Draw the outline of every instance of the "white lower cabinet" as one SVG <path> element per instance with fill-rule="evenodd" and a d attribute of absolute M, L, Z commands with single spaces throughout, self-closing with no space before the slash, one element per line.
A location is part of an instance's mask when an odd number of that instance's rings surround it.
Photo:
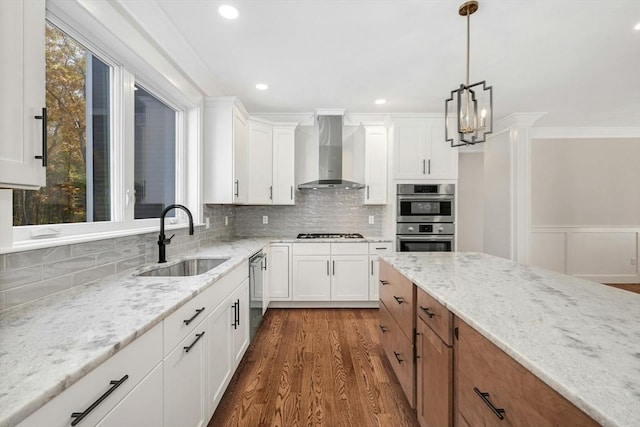
<path fill-rule="evenodd" d="M 350 243 L 294 243 L 292 248 L 293 278 L 293 301 L 334 301 L 338 302 L 361 301 L 377 301 L 377 257 L 379 253 L 384 253 L 391 250 L 391 242 L 374 243 L 352 242 Z"/>
<path fill-rule="evenodd" d="M 268 279 L 269 301 L 292 301 L 291 285 L 292 281 L 292 270 L 290 261 L 291 249 L 291 244 L 272 244 L 269 249 L 268 264 Z"/>
<path fill-rule="evenodd" d="M 242 358 L 249 344 L 250 337 L 249 312 L 249 282 L 247 278 L 234 293 L 231 297 L 231 319 L 232 331 L 231 342 L 233 362 L 235 368 Z"/>
<path fill-rule="evenodd" d="M 211 417 L 221 399 L 233 373 L 233 364 L 231 347 L 232 325 L 231 321 L 232 313 L 230 306 L 231 296 L 206 319 L 207 337 L 207 384 L 208 388 L 207 397 L 207 418 Z"/>
<path fill-rule="evenodd" d="M 163 414 L 161 410 L 163 402 L 163 365 L 161 362 L 112 410 L 95 426 L 98 427 L 136 427 L 148 425 L 158 427 L 163 426 Z"/>
<path fill-rule="evenodd" d="M 161 366 L 163 332 L 160 323 L 120 351 L 20 423 L 19 427 L 67 427 L 71 425 L 86 426 L 94 426 L 120 404 L 124 405 L 123 414 L 134 419 L 146 419 L 149 412 L 162 413 L 162 398 L 158 399 L 152 397 L 145 401 L 150 406 L 139 406 L 128 402 L 131 397 L 133 403 L 142 399 L 136 387 L 142 384 L 154 367 Z M 116 414 L 114 420 L 121 418 Z"/>
<path fill-rule="evenodd" d="M 205 425 L 205 400 L 204 391 L 206 348 L 204 341 L 206 330 L 206 322 L 202 322 L 196 327 L 194 332 L 188 335 L 164 360 L 164 427 L 199 427 Z"/>

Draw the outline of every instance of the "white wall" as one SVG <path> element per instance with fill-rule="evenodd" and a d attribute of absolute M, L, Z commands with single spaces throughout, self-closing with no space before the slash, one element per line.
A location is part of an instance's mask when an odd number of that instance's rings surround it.
<path fill-rule="evenodd" d="M 511 150 L 509 132 L 503 132 L 489 139 L 484 145 L 484 225 L 483 229 L 484 241 L 484 252 L 494 255 L 510 259 L 512 255 L 511 240 L 512 217 L 511 172 Z"/>
<path fill-rule="evenodd" d="M 625 139 L 555 139 L 533 140 L 531 146 L 532 226 L 621 226 L 640 225 L 640 138 L 627 138 Z"/>
<path fill-rule="evenodd" d="M 459 171 L 457 195 L 457 251 L 473 251 L 482 252 L 484 247 L 484 201 L 483 197 L 484 189 L 484 156 L 482 152 L 470 152 L 468 153 L 460 152 L 458 172 Z"/>

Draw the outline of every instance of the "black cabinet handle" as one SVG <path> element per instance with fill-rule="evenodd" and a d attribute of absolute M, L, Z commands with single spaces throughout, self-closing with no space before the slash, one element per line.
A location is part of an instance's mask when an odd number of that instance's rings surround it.
<path fill-rule="evenodd" d="M 385 280 L 379 279 L 380 284 L 385 285 L 389 285 L 389 282 Z"/>
<path fill-rule="evenodd" d="M 239 180 L 235 180 L 235 191 L 234 195 L 235 197 L 239 197 Z"/>
<path fill-rule="evenodd" d="M 435 315 L 435 313 L 430 312 L 428 308 L 429 307 L 426 307 L 420 306 L 420 308 L 429 318 L 433 318 Z"/>
<path fill-rule="evenodd" d="M 71 418 L 75 419 L 71 422 L 71 426 L 75 426 L 78 424 L 97 407 L 113 392 L 129 378 L 128 375 L 124 375 L 120 380 L 111 380 L 109 384 L 112 386 L 101 396 L 88 407 L 85 411 L 81 412 L 75 412 L 71 414 Z"/>
<path fill-rule="evenodd" d="M 183 349 L 188 353 L 192 348 L 202 337 L 205 333 L 204 331 L 196 335 L 196 339 L 188 346 L 184 346 Z"/>
<path fill-rule="evenodd" d="M 290 199 L 293 200 L 293 186 L 290 186 Z"/>
<path fill-rule="evenodd" d="M 193 320 L 205 310 L 205 307 L 203 307 L 199 309 L 194 310 L 197 312 L 189 319 L 184 320 L 185 325 L 189 325 Z"/>
<path fill-rule="evenodd" d="M 401 304 L 405 302 L 403 298 L 401 297 L 395 296 L 394 294 L 393 298 L 398 302 L 396 303 Z"/>
<path fill-rule="evenodd" d="M 375 275 L 374 274 L 374 261 L 372 260 L 370 261 L 371 267 L 371 276 Z"/>
<path fill-rule="evenodd" d="M 270 186 L 269 189 L 269 199 L 272 200 L 273 200 L 273 186 Z"/>
<path fill-rule="evenodd" d="M 384 333 L 388 332 L 388 328 L 386 326 L 380 325 L 379 326 L 379 327 L 382 332 L 383 333 Z"/>
<path fill-rule="evenodd" d="M 428 173 L 430 176 L 431 172 L 431 161 L 432 160 L 428 159 Z"/>
<path fill-rule="evenodd" d="M 47 166 L 47 134 L 48 136 L 47 129 L 47 110 L 44 106 L 42 109 L 42 114 L 34 116 L 35 119 L 42 120 L 42 155 L 33 156 L 37 159 L 42 159 L 42 166 L 45 167 Z"/>
<path fill-rule="evenodd" d="M 367 192 L 367 199 L 370 199 L 370 194 L 369 185 L 366 186 Z"/>
<path fill-rule="evenodd" d="M 329 260 L 326 261 L 327 274 L 329 277 L 330 273 L 330 267 Z"/>
<path fill-rule="evenodd" d="M 237 325 L 240 326 L 240 301 L 241 300 L 237 299 L 236 307 L 237 317 Z"/>
<path fill-rule="evenodd" d="M 234 302 L 234 303 L 232 306 L 234 310 L 234 319 L 232 325 L 235 328 L 233 329 L 237 329 L 238 324 L 237 321 L 237 302 Z"/>
<path fill-rule="evenodd" d="M 335 261 L 332 261 L 332 266 L 333 274 L 335 277 Z"/>
<path fill-rule="evenodd" d="M 405 360 L 400 357 L 401 354 L 394 351 L 393 353 L 399 364 L 402 364 L 404 361 Z"/>
<path fill-rule="evenodd" d="M 503 420 L 504 416 L 505 410 L 501 408 L 497 408 L 492 404 L 488 398 L 490 394 L 486 392 L 482 392 L 476 387 L 472 388 L 475 392 L 481 399 L 492 411 L 496 416 L 498 419 Z"/>

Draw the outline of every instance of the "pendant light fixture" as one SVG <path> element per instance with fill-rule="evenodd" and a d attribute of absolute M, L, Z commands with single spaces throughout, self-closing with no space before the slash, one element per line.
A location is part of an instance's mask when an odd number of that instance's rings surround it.
<path fill-rule="evenodd" d="M 451 147 L 457 147 L 485 142 L 487 135 L 492 133 L 493 122 L 492 87 L 486 85 L 485 81 L 469 84 L 470 54 L 470 15 L 477 11 L 479 6 L 477 1 L 468 1 L 459 6 L 459 15 L 466 16 L 467 22 L 466 80 L 458 89 L 452 91 L 445 104 L 445 135 L 447 142 L 451 142 Z"/>

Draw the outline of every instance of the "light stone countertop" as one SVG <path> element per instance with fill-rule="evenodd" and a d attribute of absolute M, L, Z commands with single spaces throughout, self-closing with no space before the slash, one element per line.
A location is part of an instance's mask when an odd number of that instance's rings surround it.
<path fill-rule="evenodd" d="M 255 239 L 241 239 L 229 242 L 219 242 L 192 255 L 169 260 L 166 265 L 172 265 L 182 259 L 198 257 L 231 257 L 228 261 L 202 275 L 183 277 L 179 286 L 174 285 L 176 277 L 137 277 L 132 274 L 155 268 L 158 264 L 152 264 L 71 289 L 0 313 L 0 427 L 14 426 L 147 331 L 250 257 L 254 253 L 271 243 L 316 242 L 378 242 L 391 240 L 376 237 L 360 239 L 305 239 L 264 237 Z"/>
<path fill-rule="evenodd" d="M 388 242 L 392 242 L 392 240 L 388 238 L 372 236 L 374 237 L 367 236 L 362 238 L 325 238 L 309 239 L 287 238 L 281 238 L 272 240 L 272 242 L 276 243 L 369 243 Z"/>
<path fill-rule="evenodd" d="M 640 426 L 640 295 L 569 276 L 515 263 L 505 259 L 479 253 L 393 253 L 382 258 L 459 317 L 603 426 L 630 427 Z"/>
<path fill-rule="evenodd" d="M 272 238 L 246 239 L 230 242 L 220 242 L 195 254 L 168 261 L 167 266 L 185 258 L 225 256 L 231 259 L 202 275 L 180 278 L 181 282 L 177 287 L 174 277 L 134 277 L 132 271 L 68 290 L 0 313 L 0 427 L 14 426 L 105 361 L 111 356 L 150 329 L 268 244 Z M 154 264 L 134 270 L 138 272 L 148 270 L 158 265 Z"/>

